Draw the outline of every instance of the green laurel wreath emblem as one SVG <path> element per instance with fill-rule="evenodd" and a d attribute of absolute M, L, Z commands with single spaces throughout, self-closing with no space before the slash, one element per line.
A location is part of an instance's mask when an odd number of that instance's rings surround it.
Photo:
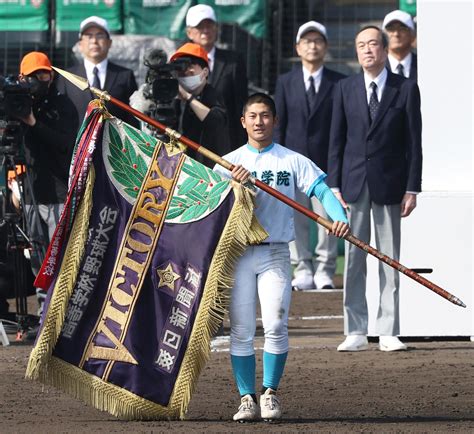
<path fill-rule="evenodd" d="M 135 146 L 145 155 L 151 159 L 157 140 L 142 132 L 138 132 L 124 124 L 123 129 L 125 136 L 123 142 L 116 128 L 109 122 L 109 132 L 110 140 L 108 160 L 112 168 L 112 175 L 116 181 L 122 185 L 126 193 L 133 198 L 136 199 L 142 183 L 147 171 L 147 164 L 141 154 L 135 150 Z"/>
<path fill-rule="evenodd" d="M 222 196 L 230 186 L 229 180 L 224 180 L 216 173 L 205 166 L 190 158 L 186 158 L 181 170 L 188 176 L 182 177 L 183 182 L 178 185 L 169 207 L 166 220 L 176 220 L 181 223 L 189 222 L 197 219 L 207 212 L 211 212 L 218 206 L 221 201 Z"/>

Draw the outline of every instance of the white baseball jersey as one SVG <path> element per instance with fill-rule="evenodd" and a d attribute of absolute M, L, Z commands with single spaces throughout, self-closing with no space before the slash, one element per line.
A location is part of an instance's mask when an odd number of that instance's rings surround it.
<path fill-rule="evenodd" d="M 240 164 L 251 172 L 253 176 L 284 194 L 293 200 L 295 196 L 295 190 L 298 189 L 306 194 L 310 193 L 314 185 L 325 178 L 326 174 L 310 160 L 302 155 L 276 143 L 272 144 L 260 151 L 247 144 L 222 157 L 235 165 Z M 293 217 L 294 213 L 293 209 L 264 191 L 258 190 L 256 202 L 257 206 L 255 213 L 260 223 L 270 235 L 264 242 L 288 242 L 294 240 L 295 236 Z M 227 177 L 231 177 L 230 172 L 220 166 L 216 165 L 213 170 Z"/>

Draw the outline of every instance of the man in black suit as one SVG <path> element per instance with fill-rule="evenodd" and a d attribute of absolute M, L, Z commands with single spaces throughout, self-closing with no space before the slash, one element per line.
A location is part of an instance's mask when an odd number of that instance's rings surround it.
<path fill-rule="evenodd" d="M 386 64 L 387 68 L 392 72 L 417 81 L 417 58 L 416 54 L 412 52 L 412 45 L 416 37 L 415 30 L 415 26 L 411 15 L 401 10 L 394 10 L 385 16 L 383 23 L 383 28 L 388 36 L 388 58 Z"/>
<path fill-rule="evenodd" d="M 80 63 L 67 70 L 82 77 L 87 77 L 88 81 L 91 86 L 105 90 L 114 97 L 127 104 L 132 93 L 137 90 L 137 86 L 133 71 L 110 62 L 107 58 L 112 42 L 107 21 L 101 17 L 91 16 L 81 22 L 79 36 L 79 48 L 84 60 Z M 96 97 L 89 90 L 82 91 L 61 76 L 58 81 L 58 88 L 60 92 L 69 96 L 76 106 L 79 118 L 79 125 L 81 125 L 89 102 Z M 111 104 L 107 104 L 107 108 L 112 115 L 138 128 L 140 123 L 127 112 Z"/>
<path fill-rule="evenodd" d="M 416 194 L 421 191 L 422 162 L 420 96 L 418 86 L 414 80 L 408 80 L 390 72 L 385 67 L 387 52 L 387 40 L 381 30 L 373 25 L 360 30 L 355 39 L 356 51 L 363 72 L 340 81 L 335 87 L 328 164 L 328 183 L 342 204 L 348 211 L 350 225 L 355 236 L 366 242 L 370 242 L 370 212 L 373 214 L 376 243 L 379 250 L 398 261 L 400 250 L 400 219 L 409 215 L 416 206 Z M 348 338 L 338 347 L 338 351 L 360 351 L 368 348 L 367 333 L 368 315 L 366 297 L 366 252 L 347 242 L 346 253 L 344 292 L 344 331 Z M 384 351 L 406 350 L 406 346 L 395 336 L 399 333 L 399 273 L 387 265 L 380 264 L 379 270 L 380 284 L 380 299 L 375 328 L 380 337 L 379 348 Z"/>
<path fill-rule="evenodd" d="M 279 121 L 274 134 L 275 141 L 309 158 L 327 173 L 327 160 L 332 109 L 332 103 L 334 84 L 346 76 L 324 67 L 324 59 L 328 46 L 326 27 L 316 21 L 310 21 L 299 27 L 296 38 L 296 51 L 302 61 L 289 72 L 279 77 L 276 84 L 275 99 Z M 337 239 L 327 233 L 324 227 L 318 225 L 318 243 L 316 247 L 316 254 L 314 272 L 312 260 L 313 254 L 309 246 L 310 219 L 299 213 L 295 213 L 295 242 L 291 244 L 292 261 L 297 263 L 292 286 L 301 290 L 316 288 L 334 288 L 333 277 L 336 269 L 337 249 Z M 307 208 L 311 205 L 314 211 L 327 219 L 327 215 L 317 198 L 310 199 L 303 194 L 297 194 L 297 200 Z"/>
<path fill-rule="evenodd" d="M 248 94 L 248 85 L 246 67 L 242 57 L 235 51 L 220 49 L 215 46 L 217 38 L 217 22 L 214 10 L 209 5 L 199 4 L 189 8 L 186 17 L 186 30 L 188 38 L 193 42 L 203 47 L 208 54 L 210 73 L 208 81 L 221 97 L 227 110 L 230 139 L 232 150 L 237 148 L 246 142 L 247 136 L 240 122 L 243 106 Z"/>

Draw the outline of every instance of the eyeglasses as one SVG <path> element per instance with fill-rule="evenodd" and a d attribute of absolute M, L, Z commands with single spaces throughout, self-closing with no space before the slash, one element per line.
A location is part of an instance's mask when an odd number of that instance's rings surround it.
<path fill-rule="evenodd" d="M 108 39 L 108 35 L 105 33 L 101 32 L 99 33 L 94 33 L 96 34 L 90 33 L 86 33 L 82 34 L 82 38 L 83 38 L 89 41 L 93 39 L 94 39 L 99 41 Z"/>
<path fill-rule="evenodd" d="M 308 46 L 311 44 L 320 45 L 321 45 L 325 44 L 325 40 L 322 38 L 316 38 L 312 39 L 306 38 L 301 38 L 299 42 L 300 43 L 303 45 Z"/>

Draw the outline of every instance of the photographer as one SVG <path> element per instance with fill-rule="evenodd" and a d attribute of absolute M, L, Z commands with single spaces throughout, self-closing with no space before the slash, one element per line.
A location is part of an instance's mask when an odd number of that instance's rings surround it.
<path fill-rule="evenodd" d="M 57 225 L 67 193 L 67 185 L 69 166 L 78 126 L 76 108 L 67 96 L 59 94 L 53 82 L 54 74 L 50 61 L 46 55 L 40 52 L 30 52 L 21 60 L 19 80 L 29 84 L 32 100 L 32 106 L 28 116 L 17 116 L 24 125 L 24 151 L 27 168 L 27 178 L 29 182 L 23 182 L 24 202 L 29 234 L 32 245 L 31 260 L 32 272 L 37 275 L 46 249 Z M 40 312 L 45 296 L 44 291 L 37 289 Z"/>

